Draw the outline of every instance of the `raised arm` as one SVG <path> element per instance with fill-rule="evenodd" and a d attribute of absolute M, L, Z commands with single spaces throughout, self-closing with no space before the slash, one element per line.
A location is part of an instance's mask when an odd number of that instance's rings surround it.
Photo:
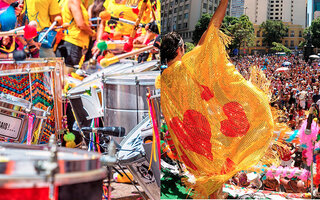
<path fill-rule="evenodd" d="M 218 28 L 220 28 L 221 25 L 225 15 L 228 4 L 228 0 L 221 0 L 219 5 L 212 18 L 209 24 L 208 28 L 209 30 L 209 27 L 214 26 Z M 207 30 L 202 36 L 198 43 L 198 45 L 201 45 L 204 41 L 205 38 L 207 34 Z"/>

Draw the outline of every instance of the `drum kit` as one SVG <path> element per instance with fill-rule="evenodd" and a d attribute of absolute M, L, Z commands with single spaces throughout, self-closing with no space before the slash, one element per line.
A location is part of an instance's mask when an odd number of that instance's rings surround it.
<path fill-rule="evenodd" d="M 19 62 L 1 61 L 0 66 L 0 140 L 4 143 L 0 143 L 0 199 L 63 199 L 101 199 L 103 192 L 103 181 L 107 176 L 110 181 L 112 171 L 122 169 L 122 175 L 127 175 L 124 169 L 129 170 L 133 177 L 132 183 L 138 182 L 145 192 L 149 199 L 160 199 L 160 171 L 158 155 L 152 159 L 152 143 L 146 143 L 146 138 L 153 138 L 152 122 L 149 116 L 149 108 L 146 95 L 151 95 L 151 99 L 154 103 L 158 121 L 161 117 L 160 107 L 160 91 L 155 89 L 155 80 L 160 73 L 157 69 L 158 61 L 152 61 L 141 64 L 128 60 L 124 60 L 92 74 L 86 77 L 67 93 L 63 100 L 62 93 L 64 75 L 63 70 L 63 61 L 59 59 L 31 59 Z M 57 147 L 62 128 L 62 105 L 65 100 L 69 101 L 81 135 L 85 139 L 91 141 L 85 136 L 89 127 L 92 133 L 99 134 L 100 140 L 100 145 L 103 149 L 102 154 L 75 149 Z M 102 122 L 99 127 L 91 128 L 92 122 L 96 118 Z M 113 127 L 121 127 L 119 130 Z"/>

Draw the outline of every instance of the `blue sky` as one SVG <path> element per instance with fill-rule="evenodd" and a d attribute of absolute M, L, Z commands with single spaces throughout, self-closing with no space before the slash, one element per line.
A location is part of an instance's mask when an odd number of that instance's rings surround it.
<path fill-rule="evenodd" d="M 312 7 L 312 0 L 308 0 L 308 11 L 309 19 L 311 17 Z"/>

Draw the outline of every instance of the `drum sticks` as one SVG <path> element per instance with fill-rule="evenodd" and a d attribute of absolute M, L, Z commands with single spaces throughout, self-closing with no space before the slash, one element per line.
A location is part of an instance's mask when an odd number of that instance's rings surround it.
<path fill-rule="evenodd" d="M 106 61 L 105 61 L 103 66 L 106 67 L 112 64 L 116 63 L 120 61 L 120 59 L 122 59 L 137 55 L 146 51 L 149 51 L 155 48 L 153 45 L 149 45 L 151 46 L 147 46 L 140 49 L 136 50 L 126 53 L 112 57 L 113 58 L 106 59 Z"/>
<path fill-rule="evenodd" d="M 43 38 L 40 38 L 39 42 L 41 43 L 45 38 L 48 34 L 54 27 L 55 26 L 60 23 L 61 23 L 62 18 L 59 16 L 58 15 L 55 19 L 55 20 L 48 29 L 42 37 Z"/>
<path fill-rule="evenodd" d="M 104 20 L 106 21 L 113 20 L 125 23 L 131 25 L 136 25 L 136 22 L 124 19 L 111 16 L 110 12 L 104 11 L 99 14 L 99 17 L 89 19 L 91 20 L 89 21 Z M 139 27 L 140 27 L 144 28 L 146 25 L 147 24 L 143 24 L 139 23 L 138 26 Z"/>

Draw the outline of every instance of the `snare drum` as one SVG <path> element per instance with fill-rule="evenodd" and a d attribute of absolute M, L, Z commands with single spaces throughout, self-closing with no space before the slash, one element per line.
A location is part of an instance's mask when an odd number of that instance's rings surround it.
<path fill-rule="evenodd" d="M 16 144 L 4 143 L 6 144 L 0 144 L 0 200 L 16 199 L 33 200 L 38 200 L 49 199 L 49 184 L 44 173 L 42 172 L 38 173 L 39 169 L 39 165 L 42 161 L 44 167 L 50 160 L 51 152 L 46 150 L 47 146 L 31 146 Z M 106 170 L 101 167 L 99 154 L 76 149 L 58 148 L 58 151 L 57 155 L 58 159 L 57 163 L 59 167 L 55 176 L 54 175 L 55 200 L 70 200 L 74 199 L 81 200 L 101 200 L 103 191 L 102 188 L 103 180 L 106 176 Z"/>
<path fill-rule="evenodd" d="M 127 133 L 137 125 L 144 117 L 148 116 L 148 109 L 149 109 L 147 101 L 147 87 L 151 90 L 155 90 L 155 83 L 156 77 L 161 73 L 158 71 L 150 71 L 148 72 L 144 72 L 126 75 L 110 77 L 106 78 L 104 89 L 106 97 L 105 104 L 105 126 L 119 126 L 124 127 Z"/>
<path fill-rule="evenodd" d="M 51 134 L 59 132 L 62 127 L 61 123 L 62 119 L 62 104 L 63 74 L 62 72 L 64 64 L 63 60 L 59 58 L 53 59 L 28 59 L 24 61 L 0 61 L 0 92 L 14 96 L 32 102 L 33 106 L 46 111 L 50 106 L 50 114 L 47 119 L 43 132 L 43 136 L 40 141 L 43 143 L 47 143 Z"/>
<path fill-rule="evenodd" d="M 38 143 L 40 138 L 41 138 L 43 126 L 46 121 L 47 117 L 47 112 L 41 109 L 31 106 L 31 103 L 23 99 L 18 98 L 13 96 L 2 93 L 0 95 L 0 138 L 3 140 L 15 142 L 25 142 L 29 126 L 29 119 L 28 114 L 32 115 L 34 119 L 32 124 L 30 124 L 32 131 L 33 143 Z"/>
<path fill-rule="evenodd" d="M 145 155 L 150 155 L 152 152 L 145 152 L 143 145 L 143 140 L 141 137 L 141 132 L 149 126 L 151 126 L 149 118 L 146 118 L 140 122 L 135 128 L 130 131 L 126 137 L 122 140 L 120 144 L 121 148 L 117 154 L 117 158 L 120 165 L 127 167 L 132 174 L 134 178 L 144 190 L 150 199 L 160 199 L 160 173 L 159 164 L 151 168 L 151 170 L 148 170 L 149 166 L 149 162 Z"/>

